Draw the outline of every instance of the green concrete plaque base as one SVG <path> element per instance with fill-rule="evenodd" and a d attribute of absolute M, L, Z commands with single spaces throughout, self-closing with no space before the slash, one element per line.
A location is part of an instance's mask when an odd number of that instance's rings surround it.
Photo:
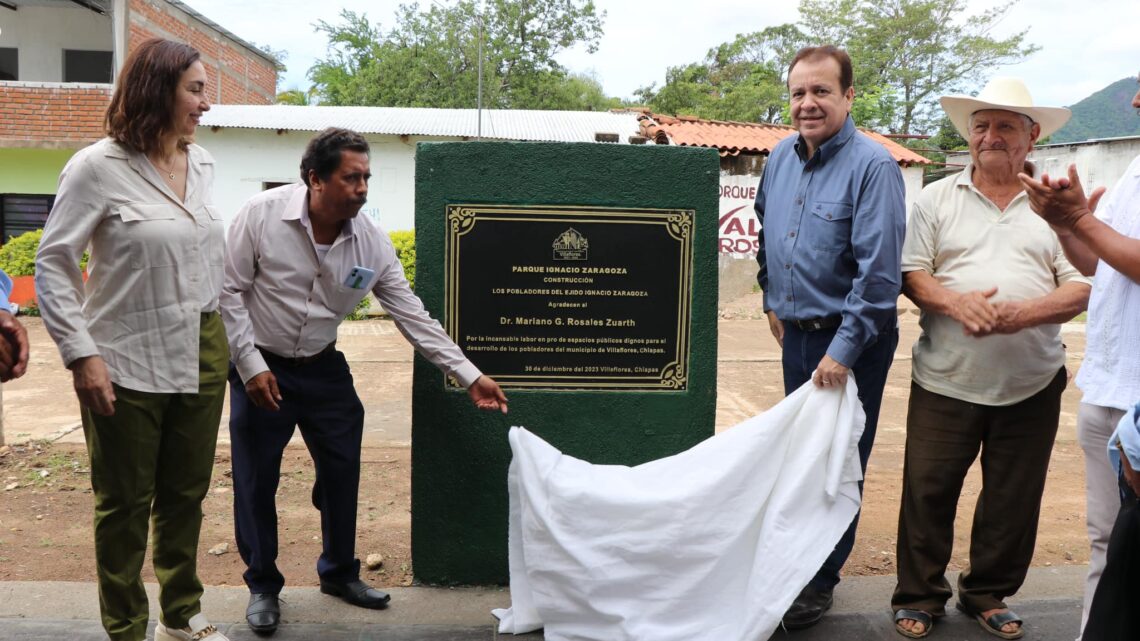
<path fill-rule="evenodd" d="M 511 455 L 506 434 L 511 425 L 524 426 L 569 455 L 595 463 L 634 465 L 681 452 L 713 434 L 715 424 L 718 194 L 719 158 L 715 150 L 647 145 L 470 142 L 418 144 L 416 160 L 417 295 L 478 367 L 501 382 L 510 400 L 508 416 L 477 411 L 464 392 L 419 355 L 414 364 L 412 444 L 412 535 L 414 575 L 426 583 L 486 584 L 507 582 L 507 471 Z"/>

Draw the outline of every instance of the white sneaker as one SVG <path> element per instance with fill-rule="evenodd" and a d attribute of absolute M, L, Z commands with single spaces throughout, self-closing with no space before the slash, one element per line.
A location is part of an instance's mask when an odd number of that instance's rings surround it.
<path fill-rule="evenodd" d="M 204 615 L 200 613 L 189 619 L 189 627 L 181 629 L 172 629 L 159 622 L 155 632 L 155 641 L 229 641 L 229 639 L 210 624 Z"/>

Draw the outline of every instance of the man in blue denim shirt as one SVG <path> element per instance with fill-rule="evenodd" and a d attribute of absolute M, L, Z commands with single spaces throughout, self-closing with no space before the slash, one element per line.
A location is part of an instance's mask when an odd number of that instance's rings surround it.
<path fill-rule="evenodd" d="M 905 227 L 905 187 L 897 163 L 881 145 L 858 132 L 849 114 L 854 96 L 851 60 L 843 50 L 829 46 L 800 49 L 790 66 L 788 80 L 791 116 L 800 135 L 783 140 L 773 151 L 765 167 L 755 205 L 762 228 L 757 259 L 764 306 L 773 335 L 781 345 L 785 393 L 790 393 L 810 380 L 817 386 L 831 388 L 844 386 L 849 373 L 854 374 L 867 422 L 858 446 L 864 472 L 874 439 L 884 386 L 898 340 L 896 307 L 901 285 L 900 259 Z M 831 607 L 833 590 L 839 581 L 839 572 L 853 548 L 858 515 L 810 583 L 801 591 L 783 618 L 785 627 L 793 629 L 811 626 Z"/>

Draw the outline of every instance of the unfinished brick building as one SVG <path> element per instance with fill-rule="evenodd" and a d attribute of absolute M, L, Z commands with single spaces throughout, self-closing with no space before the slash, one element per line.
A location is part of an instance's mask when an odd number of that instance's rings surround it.
<path fill-rule="evenodd" d="M 277 75 L 275 59 L 177 0 L 0 0 L 0 104 L 6 105 L 0 116 L 0 244 L 14 235 L 42 226 L 54 198 L 59 171 L 74 152 L 103 137 L 103 117 L 118 69 L 134 46 L 152 36 L 187 42 L 199 50 L 208 73 L 210 97 L 217 104 L 272 104 L 275 98 Z"/>

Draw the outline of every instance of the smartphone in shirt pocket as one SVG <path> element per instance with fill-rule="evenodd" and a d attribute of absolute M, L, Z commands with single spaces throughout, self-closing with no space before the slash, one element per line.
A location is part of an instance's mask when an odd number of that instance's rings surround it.
<path fill-rule="evenodd" d="M 360 289 L 365 288 L 370 284 L 375 273 L 374 270 L 360 266 L 355 266 L 350 271 L 344 281 L 343 285 L 352 289 Z"/>

